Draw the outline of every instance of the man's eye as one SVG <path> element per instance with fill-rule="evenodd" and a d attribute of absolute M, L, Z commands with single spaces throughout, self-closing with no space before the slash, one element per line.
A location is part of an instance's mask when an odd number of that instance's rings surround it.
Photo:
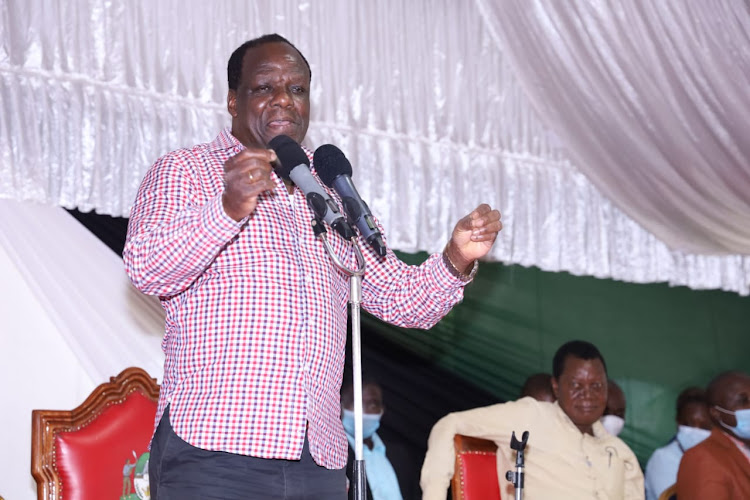
<path fill-rule="evenodd" d="M 305 92 L 305 88 L 301 86 L 293 86 L 292 85 L 291 90 L 294 94 L 304 94 Z"/>
<path fill-rule="evenodd" d="M 268 85 L 258 85 L 255 90 L 257 92 L 266 92 L 270 90 L 272 88 Z"/>

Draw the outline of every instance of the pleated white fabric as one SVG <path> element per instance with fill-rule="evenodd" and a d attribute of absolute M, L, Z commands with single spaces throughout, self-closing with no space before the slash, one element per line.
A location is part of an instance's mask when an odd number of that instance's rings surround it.
<path fill-rule="evenodd" d="M 62 208 L 9 200 L 0 200 L 0 247 L 11 265 L 21 277 L 23 286 L 29 289 L 40 306 L 38 314 L 45 314 L 77 357 L 92 381 L 105 381 L 129 366 L 140 366 L 156 377 L 161 377 L 164 357 L 160 346 L 164 331 L 164 313 L 157 298 L 144 295 L 133 287 L 124 271 L 121 259 Z M 4 296 L 13 294 L 14 283 L 5 283 L 1 291 Z M 13 311 L 7 311 L 2 321 L 8 321 Z"/>
<path fill-rule="evenodd" d="M 3 409 L 0 413 L 1 445 L 4 452 L 0 454 L 0 495 L 7 499 L 30 500 L 36 498 L 34 483 L 29 473 L 31 433 L 31 410 L 36 409 L 72 409 L 82 403 L 94 387 L 130 366 L 139 366 L 158 379 L 162 378 L 164 356 L 160 347 L 164 329 L 164 314 L 156 298 L 143 295 L 131 285 L 124 271 L 121 259 L 62 208 L 12 200 L 0 200 L 0 347 L 0 399 Z"/>
<path fill-rule="evenodd" d="M 307 146 L 335 143 L 351 158 L 358 189 L 384 224 L 391 246 L 406 251 L 440 251 L 456 221 L 480 202 L 489 202 L 503 211 L 505 228 L 489 259 L 546 269 L 638 282 L 661 281 L 698 288 L 718 288 L 747 294 L 750 271 L 745 235 L 748 230 L 746 141 L 736 134 L 744 103 L 738 78 L 749 73 L 741 56 L 737 68 L 726 68 L 726 56 L 717 57 L 711 71 L 727 71 L 732 83 L 715 87 L 701 80 L 709 70 L 684 79 L 667 75 L 638 92 L 659 91 L 643 103 L 640 116 L 627 106 L 629 74 L 617 75 L 621 86 L 592 85 L 584 76 L 601 69 L 603 62 L 593 46 L 602 51 L 641 50 L 637 43 L 606 44 L 628 30 L 632 20 L 616 4 L 602 0 L 582 2 L 565 17 L 562 4 L 539 1 L 519 2 L 396 0 L 372 2 L 281 0 L 272 2 L 175 0 L 156 2 L 107 2 L 103 0 L 10 0 L 0 5 L 0 196 L 127 216 L 141 177 L 157 157 L 173 149 L 211 140 L 226 123 L 226 62 L 233 49 L 248 38 L 275 31 L 294 41 L 311 63 L 313 111 Z M 690 50 L 702 49 L 687 68 L 695 73 L 716 49 L 742 47 L 739 30 L 723 30 L 727 42 L 697 45 L 691 41 L 702 22 L 713 27 L 711 15 L 728 16 L 728 9 L 695 8 L 696 1 L 667 0 L 661 8 L 642 8 L 638 13 L 654 25 L 669 23 L 670 42 L 653 61 L 682 57 Z M 678 103 L 698 109 L 683 117 L 668 105 L 650 127 L 635 129 L 636 117 L 650 118 L 646 111 L 671 94 Z M 636 38 L 656 51 L 666 39 L 644 27 Z M 564 17 L 566 32 L 543 23 L 547 17 Z M 577 78 L 561 79 L 574 65 L 591 66 Z M 748 12 L 735 8 L 736 24 L 747 23 Z M 591 103 L 573 106 L 581 94 L 592 91 Z M 702 145 L 700 164 L 684 162 Z M 537 87 L 553 90 L 543 101 Z M 552 65 L 558 53 L 569 65 Z M 562 93 L 559 86 L 582 86 Z"/>

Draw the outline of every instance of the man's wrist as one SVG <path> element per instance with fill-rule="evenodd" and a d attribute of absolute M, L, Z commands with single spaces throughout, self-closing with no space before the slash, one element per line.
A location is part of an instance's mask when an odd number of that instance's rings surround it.
<path fill-rule="evenodd" d="M 465 282 L 471 281 L 476 273 L 478 266 L 478 261 L 475 260 L 470 262 L 463 270 L 456 266 L 450 256 L 449 246 L 447 245 L 442 254 L 442 258 L 445 265 L 449 272 L 455 277 Z"/>

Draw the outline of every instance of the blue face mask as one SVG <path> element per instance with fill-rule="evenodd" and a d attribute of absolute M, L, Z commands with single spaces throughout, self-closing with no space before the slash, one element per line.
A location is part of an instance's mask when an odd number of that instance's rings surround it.
<path fill-rule="evenodd" d="M 727 414 L 731 414 L 735 415 L 736 421 L 736 426 L 733 427 L 726 424 L 720 419 L 720 424 L 727 429 L 731 430 L 736 436 L 742 439 L 750 439 L 750 409 L 742 409 L 734 411 L 727 410 L 716 405 L 714 407 L 718 410 Z"/>
<path fill-rule="evenodd" d="M 382 416 L 382 413 L 376 414 L 371 414 L 363 413 L 363 417 L 362 421 L 363 425 L 363 438 L 366 439 L 372 436 L 376 432 L 380 425 L 380 420 Z M 355 433 L 354 426 L 354 412 L 343 408 L 343 414 L 342 423 L 347 434 L 353 437 Z"/>

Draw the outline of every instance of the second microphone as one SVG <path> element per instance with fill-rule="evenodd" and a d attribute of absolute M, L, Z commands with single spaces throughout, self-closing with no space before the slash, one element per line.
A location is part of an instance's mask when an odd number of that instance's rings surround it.
<path fill-rule="evenodd" d="M 361 198 L 352 181 L 352 168 L 350 162 L 339 148 L 330 144 L 325 144 L 316 149 L 313 159 L 315 167 L 319 177 L 329 188 L 334 189 L 341 198 L 345 212 L 350 223 L 355 225 L 364 239 L 376 252 L 379 256 L 384 257 L 387 252 L 382 237 L 368 206 Z"/>

